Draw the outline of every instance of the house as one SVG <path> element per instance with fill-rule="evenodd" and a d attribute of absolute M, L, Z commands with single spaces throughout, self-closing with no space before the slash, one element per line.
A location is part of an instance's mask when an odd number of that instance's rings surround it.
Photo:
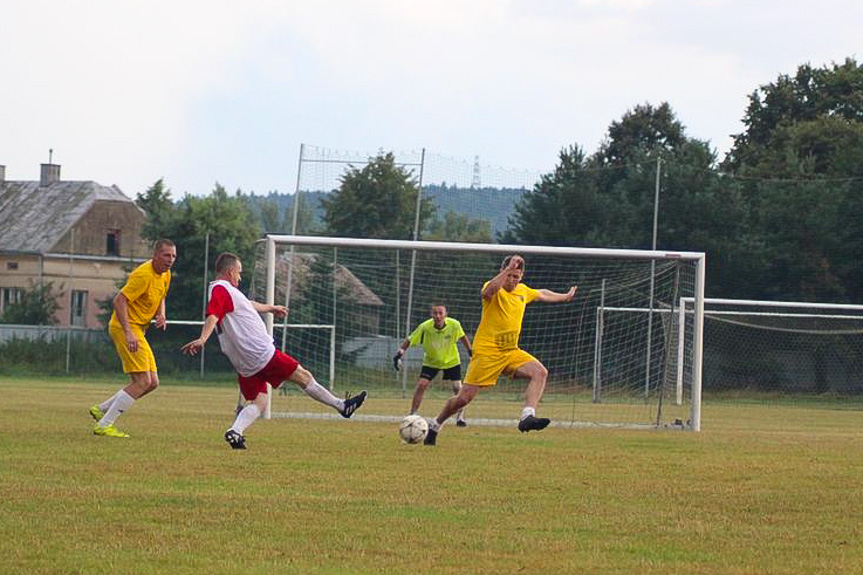
<path fill-rule="evenodd" d="M 337 264 L 334 268 L 334 285 L 339 301 L 344 308 L 339 315 L 343 323 L 342 329 L 353 335 L 375 335 L 381 332 L 381 310 L 385 303 L 349 269 L 345 265 Z M 309 302 L 313 291 L 320 289 L 316 282 L 313 266 L 321 261 L 316 253 L 281 253 L 275 261 L 275 302 L 281 304 L 285 303 L 287 280 L 290 274 L 291 280 L 290 307 L 295 309 Z M 259 301 L 265 301 L 266 260 L 263 253 L 259 253 L 255 262 L 254 280 L 250 295 Z M 334 321 L 330 315 L 325 321 L 330 324 Z M 328 302 L 333 300 L 328 294 L 323 300 Z"/>
<path fill-rule="evenodd" d="M 145 213 L 116 186 L 107 187 L 92 181 L 63 181 L 60 177 L 60 164 L 41 164 L 40 181 L 11 181 L 6 179 L 6 168 L 0 164 L 0 314 L 8 305 L 19 302 L 24 291 L 44 282 L 53 282 L 54 289 L 60 292 L 56 317 L 59 326 L 101 327 L 99 302 L 113 297 L 130 269 L 148 258 L 151 250 L 141 236 L 141 230 L 146 218 Z"/>

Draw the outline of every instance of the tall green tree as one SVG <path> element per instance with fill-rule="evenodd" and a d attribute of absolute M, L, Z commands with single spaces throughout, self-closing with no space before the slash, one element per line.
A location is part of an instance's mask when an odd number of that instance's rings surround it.
<path fill-rule="evenodd" d="M 396 164 L 393 153 L 382 153 L 361 168 L 351 167 L 340 179 L 340 187 L 322 201 L 327 232 L 333 235 L 346 237 L 407 240 L 413 237 L 418 190 L 418 183 L 411 172 Z M 432 202 L 422 200 L 420 212 L 420 230 L 435 213 Z"/>
<path fill-rule="evenodd" d="M 562 151 L 554 172 L 545 176 L 519 203 L 502 240 L 511 243 L 650 249 L 652 240 L 657 168 L 660 172 L 659 211 L 657 245 L 659 249 L 707 252 L 710 295 L 720 295 L 745 283 L 753 275 L 749 272 L 756 259 L 740 254 L 758 243 L 747 232 L 748 212 L 739 190 L 730 185 L 715 172 L 716 155 L 707 143 L 687 136 L 685 129 L 667 103 L 656 107 L 646 104 L 627 112 L 621 120 L 612 123 L 607 138 L 594 155 L 589 157 L 576 145 Z"/>
<path fill-rule="evenodd" d="M 163 179 L 159 179 L 143 193 L 138 193 L 134 202 L 146 213 L 147 217 L 142 230 L 142 234 L 145 238 L 153 240 L 159 239 L 158 230 L 169 226 L 169 219 L 175 215 L 175 208 L 170 191 L 165 185 Z"/>
<path fill-rule="evenodd" d="M 597 173 L 581 148 L 575 145 L 562 150 L 559 155 L 559 161 L 553 173 L 544 175 L 532 190 L 523 195 L 516 205 L 514 213 L 509 219 L 509 226 L 499 239 L 505 243 L 521 243 L 543 245 L 565 245 L 596 246 L 605 243 L 604 232 L 609 215 L 608 210 L 613 209 L 599 191 Z"/>
<path fill-rule="evenodd" d="M 788 154 L 789 150 L 797 150 L 789 158 L 793 168 L 798 168 L 800 160 L 810 155 L 821 168 L 819 173 L 824 173 L 832 163 L 818 158 L 824 154 L 832 155 L 831 145 L 819 150 L 804 133 L 813 131 L 814 127 L 806 127 L 807 123 L 833 119 L 830 127 L 842 130 L 841 125 L 856 125 L 863 119 L 863 67 L 852 58 L 848 58 L 842 63 L 816 68 L 808 64 L 800 65 L 794 75 L 782 74 L 775 81 L 762 86 L 749 96 L 749 103 L 742 121 L 746 130 L 734 137 L 733 147 L 723 162 L 723 169 L 737 172 L 745 167 L 752 176 L 752 169 L 759 166 L 777 168 L 776 163 L 764 165 L 776 153 Z M 778 173 L 768 171 L 769 176 L 778 177 Z M 789 147 L 795 141 L 798 145 Z"/>
<path fill-rule="evenodd" d="M 209 196 L 201 197 L 186 194 L 180 201 L 164 211 L 145 230 L 147 239 L 154 240 L 163 237 L 171 239 L 176 243 L 178 255 L 173 271 L 173 277 L 167 305 L 169 319 L 200 319 L 202 314 L 204 282 L 204 256 L 209 234 L 208 281 L 214 277 L 214 266 L 217 255 L 225 250 L 235 253 L 244 261 L 246 289 L 254 267 L 254 245 L 260 234 L 258 222 L 247 200 L 239 190 L 231 196 L 218 182 Z"/>
<path fill-rule="evenodd" d="M 746 131 L 735 136 L 734 145 L 722 165 L 737 178 L 737 186 L 750 206 L 752 231 L 760 235 L 768 264 L 763 273 L 762 296 L 773 298 L 842 301 L 859 301 L 863 296 L 863 272 L 856 263 L 863 244 L 863 218 L 858 217 L 863 209 L 863 91 L 863 65 L 848 57 L 843 63 L 815 68 L 808 64 L 800 66 L 794 75 L 780 75 L 776 81 L 762 86 L 751 95 L 743 121 Z"/>
<path fill-rule="evenodd" d="M 685 128 L 666 101 L 655 107 L 649 103 L 638 105 L 625 113 L 621 120 L 611 122 L 608 131 L 608 135 L 593 158 L 597 166 L 620 166 L 632 163 L 632 158 L 636 151 L 645 150 L 657 153 L 670 153 L 686 143 Z"/>

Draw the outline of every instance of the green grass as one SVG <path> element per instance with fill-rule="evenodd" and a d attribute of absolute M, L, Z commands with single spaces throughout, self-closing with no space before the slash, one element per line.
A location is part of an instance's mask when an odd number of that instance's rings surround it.
<path fill-rule="evenodd" d="M 221 438 L 232 417 L 236 388 L 167 384 L 122 416 L 119 427 L 133 435 L 130 440 L 93 437 L 87 408 L 113 392 L 120 382 L 4 378 L 0 379 L 0 573 L 662 573 L 863 573 L 863 415 L 860 411 L 756 405 L 704 404 L 703 433 L 557 429 L 522 435 L 511 428 L 447 426 L 436 448 L 401 445 L 394 424 L 336 420 L 261 420 L 247 431 L 249 451 L 232 452 Z M 373 395 L 365 409 L 375 410 Z"/>

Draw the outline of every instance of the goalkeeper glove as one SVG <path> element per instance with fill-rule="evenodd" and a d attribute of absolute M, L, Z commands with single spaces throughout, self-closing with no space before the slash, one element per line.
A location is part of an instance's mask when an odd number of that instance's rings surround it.
<path fill-rule="evenodd" d="M 393 358 L 394 370 L 399 371 L 402 364 L 403 351 L 400 348 L 400 350 L 396 352 L 395 356 Z"/>

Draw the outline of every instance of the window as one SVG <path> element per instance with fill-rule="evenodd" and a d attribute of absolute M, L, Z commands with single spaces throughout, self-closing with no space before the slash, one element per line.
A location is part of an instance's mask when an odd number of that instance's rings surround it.
<path fill-rule="evenodd" d="M 71 295 L 72 299 L 70 322 L 71 325 L 84 327 L 86 324 L 87 298 L 88 292 L 84 291 L 73 290 Z"/>
<path fill-rule="evenodd" d="M 18 270 L 18 262 L 7 262 L 7 270 Z"/>
<path fill-rule="evenodd" d="M 4 287 L 0 293 L 0 312 L 3 312 L 8 306 L 21 303 L 24 289 L 15 287 Z"/>
<path fill-rule="evenodd" d="M 110 256 L 120 256 L 120 230 L 111 230 L 107 232 L 106 243 L 106 254 Z"/>

